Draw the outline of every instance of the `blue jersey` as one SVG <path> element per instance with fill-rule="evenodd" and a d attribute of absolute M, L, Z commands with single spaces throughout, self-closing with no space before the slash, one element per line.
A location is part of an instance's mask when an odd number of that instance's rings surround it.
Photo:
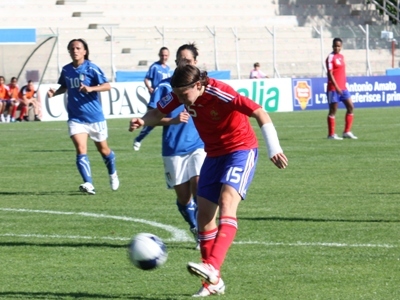
<path fill-rule="evenodd" d="M 193 122 L 192 118 L 189 118 L 188 123 L 182 123 L 175 125 L 163 126 L 162 147 L 162 156 L 169 156 L 186 155 L 198 149 L 204 149 L 204 142 L 201 140 Z M 148 106 L 151 108 L 157 108 L 157 102 L 164 97 L 168 96 L 172 91 L 170 84 L 170 78 L 167 78 L 158 85 L 152 95 Z M 173 118 L 179 115 L 185 109 L 183 105 L 181 105 L 166 116 L 166 117 Z"/>
<path fill-rule="evenodd" d="M 171 77 L 171 73 L 170 68 L 169 66 L 162 66 L 162 65 L 159 61 L 152 64 L 149 69 L 145 76 L 145 78 L 150 80 L 153 88 L 156 88 L 162 80 Z"/>
<path fill-rule="evenodd" d="M 79 91 L 82 82 L 85 86 L 96 86 L 108 82 L 108 81 L 103 72 L 98 66 L 87 60 L 85 60 L 83 64 L 75 68 L 72 63 L 64 66 L 61 73 L 58 83 L 63 87 L 67 88 L 68 96 L 67 110 L 68 114 L 68 120 L 80 123 L 91 123 L 100 122 L 105 120 L 98 92 L 83 93 Z"/>

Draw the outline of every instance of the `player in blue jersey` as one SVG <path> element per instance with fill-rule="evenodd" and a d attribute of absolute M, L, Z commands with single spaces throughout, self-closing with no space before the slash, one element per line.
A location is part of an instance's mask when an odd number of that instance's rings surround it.
<path fill-rule="evenodd" d="M 205 158 L 204 143 L 200 138 L 192 119 L 182 105 L 173 111 L 160 121 L 159 125 L 163 125 L 162 142 L 162 153 L 167 186 L 174 189 L 177 197 L 176 203 L 178 210 L 188 224 L 197 242 L 197 221 L 196 217 L 197 211 L 196 197 L 197 193 L 197 185 L 201 167 Z M 164 97 L 167 97 L 172 91 L 170 84 L 170 77 L 161 81 L 152 94 L 148 107 L 151 109 L 157 108 L 157 102 Z M 196 59 L 198 55 L 198 49 L 194 43 L 189 43 L 181 46 L 178 50 L 176 56 L 176 62 L 184 59 L 192 64 L 196 64 Z"/>
<path fill-rule="evenodd" d="M 82 39 L 73 39 L 69 43 L 67 48 L 72 59 L 72 63 L 65 65 L 62 70 L 58 83 L 60 86 L 57 90 L 51 89 L 48 92 L 48 98 L 68 92 L 68 101 L 67 105 L 69 133 L 76 150 L 76 164 L 84 183 L 79 186 L 79 191 L 90 194 L 95 194 L 89 160 L 87 153 L 87 140 L 88 136 L 93 140 L 108 170 L 112 190 L 117 190 L 119 186 L 119 180 L 117 174 L 115 163 L 115 154 L 109 147 L 107 142 L 108 132 L 107 124 L 103 113 L 101 104 L 99 100 L 99 92 L 110 90 L 111 87 L 102 70 L 96 65 L 89 60 L 89 49 L 87 43 Z"/>
<path fill-rule="evenodd" d="M 144 82 L 146 87 L 151 95 L 152 95 L 155 89 L 159 84 L 163 80 L 170 77 L 172 74 L 170 68 L 167 64 L 168 59 L 170 54 L 168 47 L 162 47 L 159 51 L 159 60 L 151 65 L 148 71 L 145 76 Z M 134 140 L 133 143 L 133 148 L 135 151 L 139 151 L 141 144 L 142 140 L 152 131 L 154 127 L 149 126 L 145 126 Z"/>

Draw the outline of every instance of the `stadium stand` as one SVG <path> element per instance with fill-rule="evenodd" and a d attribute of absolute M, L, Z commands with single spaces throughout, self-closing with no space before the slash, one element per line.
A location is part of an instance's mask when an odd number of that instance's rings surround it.
<path fill-rule="evenodd" d="M 112 79 L 116 70 L 145 70 L 148 66 L 138 62 L 153 61 L 157 58 L 157 51 L 163 44 L 173 51 L 183 43 L 194 41 L 198 44 L 200 50 L 199 65 L 208 70 L 221 69 L 230 69 L 233 78 L 247 78 L 254 61 L 259 61 L 269 76 L 294 77 L 323 75 L 322 61 L 331 50 L 332 37 L 339 36 L 344 40 L 344 52 L 348 61 L 349 75 L 366 74 L 366 41 L 365 28 L 368 23 L 370 30 L 370 66 L 373 74 L 384 74 L 391 62 L 390 41 L 380 40 L 380 32 L 388 27 L 388 19 L 378 14 L 374 5 L 366 5 L 363 1 L 347 0 L 317 0 L 219 1 L 183 2 L 179 0 L 163 1 L 159 0 L 143 1 L 120 0 L 116 1 L 100 0 L 39 0 L 35 1 L 15 0 L 0 3 L 3 23 L 10 27 L 35 27 L 39 36 L 54 33 L 58 35 L 58 46 L 51 59 L 43 82 L 54 82 L 62 65 L 70 61 L 66 48 L 68 41 L 80 37 L 88 41 L 90 48 L 90 58 L 103 68 L 108 76 Z M 18 11 L 18 19 L 13 15 Z"/>

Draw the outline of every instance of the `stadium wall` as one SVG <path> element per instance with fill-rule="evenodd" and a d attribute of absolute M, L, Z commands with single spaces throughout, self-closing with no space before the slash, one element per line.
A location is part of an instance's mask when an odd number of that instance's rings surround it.
<path fill-rule="evenodd" d="M 293 111 L 327 109 L 326 90 L 326 78 L 282 78 L 284 79 L 242 80 L 223 80 L 240 93 L 248 97 L 259 104 L 268 112 L 286 112 Z M 381 76 L 367 77 L 348 77 L 348 87 L 357 108 L 370 107 L 385 107 L 400 106 L 400 76 Z M 112 89 L 108 92 L 101 92 L 101 100 L 104 113 L 107 119 L 141 117 L 146 111 L 150 98 L 143 82 L 124 82 L 120 83 L 111 83 Z M 57 96 L 51 99 L 47 97 L 48 88 L 56 88 L 52 84 L 42 84 L 39 89 L 39 97 L 42 105 L 42 121 L 64 121 L 68 119 L 66 108 L 67 101 L 66 94 Z M 46 95 L 41 99 L 40 95 Z"/>

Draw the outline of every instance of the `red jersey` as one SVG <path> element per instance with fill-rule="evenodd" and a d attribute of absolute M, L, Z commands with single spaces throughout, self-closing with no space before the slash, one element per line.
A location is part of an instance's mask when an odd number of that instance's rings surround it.
<path fill-rule="evenodd" d="M 10 99 L 9 95 L 9 91 L 8 86 L 4 85 L 0 85 L 0 100 L 8 100 Z"/>
<path fill-rule="evenodd" d="M 22 99 L 23 99 L 23 95 L 24 96 L 28 99 L 30 99 L 34 97 L 35 91 L 35 90 L 28 89 L 28 85 L 26 85 L 22 87 L 19 93 L 19 98 Z"/>
<path fill-rule="evenodd" d="M 199 134 L 205 145 L 205 150 L 210 157 L 220 156 L 240 150 L 248 150 L 258 147 L 258 141 L 254 131 L 250 123 L 249 118 L 253 112 L 261 107 L 250 99 L 238 93 L 230 86 L 220 81 L 210 78 L 208 84 L 205 88 L 204 93 L 196 100 L 194 104 L 186 108 L 188 112 L 192 117 Z M 171 94 L 163 98 L 158 102 L 157 107 L 162 113 L 167 114 L 171 112 L 181 104 L 175 94 Z"/>
<path fill-rule="evenodd" d="M 19 91 L 19 89 L 17 85 L 9 84 L 8 85 L 9 90 L 9 94 L 12 100 L 13 99 L 18 99 Z"/>
<path fill-rule="evenodd" d="M 328 71 L 332 71 L 332 74 L 338 86 L 341 90 L 345 90 L 347 89 L 346 84 L 346 77 L 345 64 L 344 57 L 342 54 L 333 52 L 327 57 L 326 62 L 326 66 Z M 331 81 L 328 76 L 328 83 L 327 90 L 330 91 L 336 91 L 336 89 L 332 81 Z"/>

